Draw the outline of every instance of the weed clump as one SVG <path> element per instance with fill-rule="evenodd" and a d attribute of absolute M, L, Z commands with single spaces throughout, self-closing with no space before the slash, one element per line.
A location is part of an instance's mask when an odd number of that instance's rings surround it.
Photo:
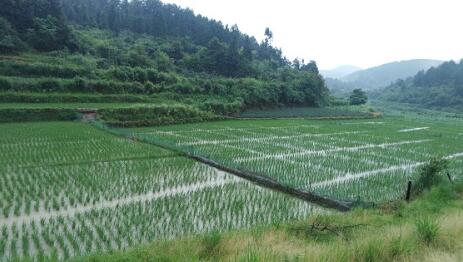
<path fill-rule="evenodd" d="M 439 232 L 439 227 L 440 229 L 438 222 L 434 219 L 427 217 L 419 219 L 418 219 L 415 224 L 419 240 L 427 245 L 429 245 L 433 243 L 437 239 Z"/>
<path fill-rule="evenodd" d="M 202 249 L 199 254 L 200 258 L 205 259 L 209 259 L 214 257 L 219 253 L 218 251 L 218 247 L 222 238 L 220 233 L 216 231 L 214 231 L 205 236 L 202 240 Z"/>
<path fill-rule="evenodd" d="M 414 194 L 419 195 L 423 192 L 430 189 L 432 187 L 439 184 L 443 181 L 442 171 L 448 168 L 449 162 L 447 159 L 438 158 L 434 158 L 420 168 L 419 176 L 416 182 L 416 185 L 414 189 Z"/>

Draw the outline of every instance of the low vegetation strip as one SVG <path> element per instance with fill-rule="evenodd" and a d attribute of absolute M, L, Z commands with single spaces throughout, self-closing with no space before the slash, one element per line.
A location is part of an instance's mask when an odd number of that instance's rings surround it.
<path fill-rule="evenodd" d="M 290 118 L 311 118 L 315 119 L 320 118 L 320 119 L 327 118 L 373 118 L 376 116 L 367 109 L 363 107 L 351 106 L 337 106 L 332 107 L 323 107 L 319 108 L 309 107 L 290 107 L 280 108 L 261 110 L 249 110 L 244 112 L 239 115 L 239 118 L 247 119 L 257 119 Z"/>
<path fill-rule="evenodd" d="M 44 121 L 70 121 L 78 119 L 78 115 L 76 111 L 71 109 L 56 109 L 50 108 L 48 109 L 0 109 L 0 123 L 21 122 Z"/>
<path fill-rule="evenodd" d="M 129 127 L 152 126 L 174 124 L 188 123 L 210 121 L 224 118 L 213 113 L 200 110 L 195 107 L 178 104 L 100 104 L 83 104 L 18 104 L 0 105 L 0 123 L 16 122 L 61 121 L 70 121 L 79 119 L 85 111 L 90 111 L 107 124 L 116 127 Z"/>
<path fill-rule="evenodd" d="M 104 109 L 98 111 L 99 116 L 107 125 L 118 127 L 130 127 L 145 126 L 162 125 L 186 123 L 207 121 L 220 119 L 220 117 L 208 112 L 202 111 L 190 106 L 178 105 L 157 105 L 153 106 L 134 108 Z"/>

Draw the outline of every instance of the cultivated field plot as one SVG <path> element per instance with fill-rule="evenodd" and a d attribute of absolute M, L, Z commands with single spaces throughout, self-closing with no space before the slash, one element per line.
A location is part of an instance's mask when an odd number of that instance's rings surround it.
<path fill-rule="evenodd" d="M 463 173 L 463 121 L 434 121 L 386 118 L 379 120 L 313 121 L 307 120 L 274 120 L 232 121 L 139 129 L 133 129 L 134 135 L 145 138 L 169 143 L 184 150 L 196 153 L 230 166 L 267 175 L 286 185 L 317 192 L 323 195 L 344 200 L 384 201 L 402 197 L 408 180 L 416 175 L 416 169 L 431 158 L 437 156 L 452 159 L 450 174 L 456 178 L 461 178 Z"/>
<path fill-rule="evenodd" d="M 324 107 L 320 108 L 308 107 L 298 107 L 282 108 L 263 110 L 248 110 L 242 113 L 239 117 L 244 118 L 332 118 L 353 117 L 362 118 L 371 117 L 371 113 L 362 107 L 358 106 L 339 106 L 335 107 Z"/>
<path fill-rule="evenodd" d="M 168 239 L 192 234 L 252 227 L 256 225 L 276 223 L 303 218 L 321 210 L 306 203 L 269 190 L 263 189 L 245 181 L 150 145 L 142 144 L 110 135 L 91 126 L 78 123 L 32 123 L 28 124 L 1 124 L 0 152 L 0 262 L 28 257 L 56 257 L 62 259 L 112 250 L 118 250 L 159 239 Z"/>

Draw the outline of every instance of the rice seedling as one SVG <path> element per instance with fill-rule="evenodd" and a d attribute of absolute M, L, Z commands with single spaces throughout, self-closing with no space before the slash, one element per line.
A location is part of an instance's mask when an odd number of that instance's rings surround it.
<path fill-rule="evenodd" d="M 1 124 L 3 134 L 0 138 L 0 163 L 0 235 L 0 262 L 27 258 L 38 259 L 66 259 L 98 252 L 121 250 L 158 239 L 170 239 L 182 236 L 212 232 L 222 232 L 235 229 L 305 218 L 315 212 L 327 212 L 309 204 L 272 191 L 263 189 L 228 174 L 181 157 L 174 153 L 159 148 L 112 136 L 90 126 L 78 123 Z"/>
<path fill-rule="evenodd" d="M 274 120 L 232 121 L 149 128 L 118 130 L 131 136 L 167 145 L 194 154 L 206 157 L 228 166 L 269 176 L 282 184 L 315 192 L 326 196 L 344 200 L 382 201 L 396 199 L 402 196 L 408 180 L 417 178 L 417 170 L 433 157 L 442 157 L 452 161 L 448 170 L 460 180 L 463 169 L 463 146 L 459 133 L 463 124 L 457 121 L 388 118 L 377 120 L 312 121 L 308 120 Z"/>

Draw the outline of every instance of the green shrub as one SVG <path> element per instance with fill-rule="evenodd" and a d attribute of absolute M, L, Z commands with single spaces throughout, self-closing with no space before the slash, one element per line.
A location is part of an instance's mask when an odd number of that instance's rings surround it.
<path fill-rule="evenodd" d="M 372 241 L 374 242 L 369 242 L 366 247 L 361 247 L 360 253 L 362 257 L 361 261 L 369 262 L 380 261 L 383 255 L 383 251 L 382 244 L 384 243 L 377 241 Z"/>
<path fill-rule="evenodd" d="M 24 77 L 25 76 L 45 77 L 66 78 L 72 78 L 76 77 L 80 75 L 83 76 L 90 77 L 92 73 L 88 68 L 82 68 L 73 66 L 65 65 L 57 65 L 45 63 L 29 63 L 17 61 L 0 61 L 0 74 L 4 75 Z"/>
<path fill-rule="evenodd" d="M 401 257 L 402 256 L 410 254 L 414 249 L 414 245 L 412 241 L 408 241 L 401 236 L 397 236 L 399 237 L 394 237 L 391 241 L 389 247 L 389 254 L 392 260 L 393 259 L 397 259 Z"/>
<path fill-rule="evenodd" d="M 198 122 L 221 119 L 219 117 L 209 112 L 205 112 L 191 106 L 177 105 L 158 105 L 149 107 L 131 108 L 105 109 L 99 110 L 99 117 L 103 120 L 110 126 L 125 127 L 150 126 Z"/>
<path fill-rule="evenodd" d="M 153 94 L 158 93 L 162 91 L 162 88 L 160 86 L 156 85 L 149 81 L 147 81 L 144 85 L 144 89 L 147 94 Z"/>
<path fill-rule="evenodd" d="M 39 82 L 40 88 L 40 90 L 47 92 L 58 92 L 63 91 L 63 87 L 60 81 L 56 79 L 45 79 Z"/>
<path fill-rule="evenodd" d="M 8 80 L 8 79 L 1 77 L 0 78 L 0 90 L 10 90 L 11 88 L 11 84 Z"/>
<path fill-rule="evenodd" d="M 200 252 L 199 257 L 203 259 L 210 259 L 216 256 L 218 245 L 219 245 L 221 240 L 221 236 L 219 232 L 215 231 L 203 237 L 202 242 L 202 249 Z"/>
<path fill-rule="evenodd" d="M 200 108 L 201 110 L 213 112 L 217 114 L 224 115 L 232 116 L 235 115 L 239 115 L 243 108 L 243 104 L 239 101 L 236 101 L 229 103 L 217 100 L 208 100 L 202 103 L 201 102 Z"/>
<path fill-rule="evenodd" d="M 416 195 L 421 193 L 440 183 L 443 179 L 442 172 L 444 170 L 448 167 L 449 161 L 445 159 L 434 158 L 420 168 L 419 176 L 417 180 L 414 188 L 414 192 Z"/>
<path fill-rule="evenodd" d="M 106 95 L 98 94 L 80 94 L 58 93 L 24 93 L 8 92 L 6 93 L 0 93 L 0 102 L 5 103 L 116 103 L 120 102 L 124 103 L 131 102 L 143 102 L 150 103 L 154 100 L 146 96 L 126 94 L 110 94 Z"/>
<path fill-rule="evenodd" d="M 439 225 L 437 221 L 431 218 L 427 217 L 419 219 L 418 219 L 415 224 L 419 240 L 427 245 L 429 245 L 433 243 L 437 238 L 439 233 Z"/>
<path fill-rule="evenodd" d="M 2 17 L 0 17 L 0 53 L 7 54 L 9 54 L 17 52 L 23 50 L 26 46 L 23 41 L 19 38 L 19 35 L 13 27 L 7 20 Z"/>
<path fill-rule="evenodd" d="M 20 122 L 43 121 L 69 121 L 77 119 L 78 115 L 75 110 L 69 109 L 0 109 L 0 123 L 15 122 Z"/>

